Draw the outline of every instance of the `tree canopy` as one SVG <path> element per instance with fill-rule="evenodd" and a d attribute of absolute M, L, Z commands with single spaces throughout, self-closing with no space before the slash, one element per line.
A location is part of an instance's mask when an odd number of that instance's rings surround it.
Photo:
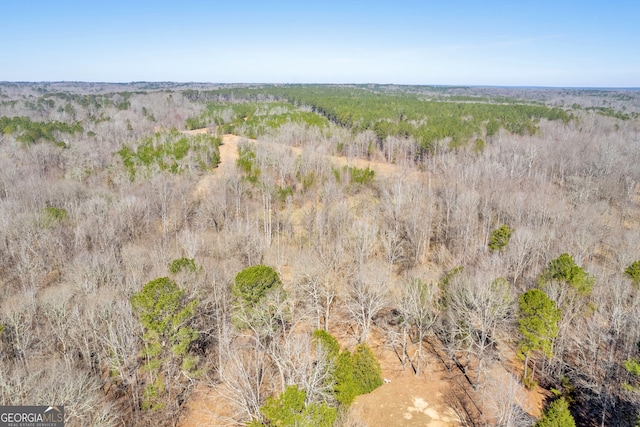
<path fill-rule="evenodd" d="M 561 315 L 561 310 L 556 305 L 542 290 L 536 289 L 532 289 L 521 295 L 519 299 L 519 303 L 520 315 L 518 323 L 522 339 L 519 344 L 518 349 L 520 354 L 525 354 L 530 352 L 539 350 L 547 357 L 551 357 L 552 353 L 552 343 L 558 332 L 558 328 L 557 324 Z"/>
<path fill-rule="evenodd" d="M 536 423 L 534 427 L 576 427 L 575 421 L 568 408 L 568 403 L 565 398 L 559 398 L 551 403 L 545 410 L 541 418 Z"/>
<path fill-rule="evenodd" d="M 579 266 L 575 262 L 569 254 L 563 253 L 557 258 L 550 261 L 547 267 L 540 276 L 538 280 L 540 284 L 544 284 L 554 280 L 566 283 L 580 295 L 586 296 L 590 294 L 594 283 L 594 278 L 587 273 Z"/>
<path fill-rule="evenodd" d="M 208 122 L 224 125 L 226 131 L 244 131 L 247 136 L 253 138 L 286 121 L 305 123 L 310 126 L 324 127 L 329 122 L 359 132 L 368 130 L 373 131 L 380 142 L 390 136 L 412 137 L 419 142 L 422 151 L 432 151 L 437 141 L 448 139 L 451 147 L 459 147 L 471 141 L 477 135 L 494 136 L 501 127 L 517 135 L 535 134 L 538 130 L 537 122 L 541 119 L 568 121 L 573 117 L 563 109 L 504 98 L 451 96 L 434 99 L 411 93 L 391 91 L 354 86 L 338 87 L 311 85 L 285 85 L 277 87 L 219 89 L 211 91 L 190 91 L 185 94 L 194 99 L 212 101 L 200 117 L 189 119 L 188 126 L 200 126 Z M 294 111 L 291 106 L 311 107 L 311 111 Z M 260 110 L 270 111 L 271 115 L 257 114 Z M 270 98 L 269 102 L 258 102 L 258 98 Z"/>
<path fill-rule="evenodd" d="M 180 289 L 174 281 L 166 277 L 162 277 L 151 281 L 144 285 L 141 291 L 131 296 L 130 302 L 145 330 L 143 337 L 145 347 L 144 354 L 146 361 L 146 370 L 150 373 L 151 377 L 144 392 L 143 408 L 159 409 L 164 405 L 160 397 L 170 386 L 171 379 L 166 373 L 162 376 L 163 366 L 167 366 L 164 371 L 173 371 L 172 360 L 182 361 L 181 369 L 191 374 L 197 362 L 197 357 L 187 355 L 190 344 L 198 338 L 198 331 L 189 325 L 189 321 L 195 316 L 195 310 L 198 304 L 198 300 L 186 301 L 184 295 L 184 290 Z"/>
<path fill-rule="evenodd" d="M 540 289 L 532 289 L 521 295 L 519 299 L 519 305 L 520 315 L 518 321 L 518 329 L 521 335 L 521 338 L 518 344 L 518 355 L 525 360 L 525 367 L 524 378 L 527 383 L 533 384 L 533 378 L 529 379 L 527 375 L 527 368 L 529 357 L 532 352 L 539 351 L 546 357 L 549 358 L 553 355 L 553 341 L 556 337 L 558 333 L 558 322 L 561 317 L 561 311 L 551 299 Z"/>
<path fill-rule="evenodd" d="M 254 305 L 260 301 L 266 294 L 269 290 L 282 285 L 279 275 L 273 268 L 265 265 L 254 265 L 239 272 L 236 276 L 232 288 L 232 292 L 235 297 L 250 305 Z"/>

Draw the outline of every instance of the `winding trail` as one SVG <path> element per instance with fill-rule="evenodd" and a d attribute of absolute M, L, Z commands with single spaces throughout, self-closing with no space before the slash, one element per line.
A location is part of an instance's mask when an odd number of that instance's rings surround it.
<path fill-rule="evenodd" d="M 236 164 L 238 157 L 238 142 L 240 137 L 228 134 L 222 136 L 222 143 L 219 148 L 220 160 L 218 166 L 213 174 L 208 174 L 202 177 L 194 189 L 193 195 L 197 198 L 201 198 L 207 195 L 212 189 L 214 184 L 227 177 L 231 176 L 236 173 Z M 194 133 L 202 130 L 197 130 L 188 132 Z"/>
<path fill-rule="evenodd" d="M 238 143 L 243 137 L 231 134 L 226 134 L 222 136 L 222 143 L 219 148 L 220 156 L 220 162 L 214 173 L 203 176 L 194 189 L 194 196 L 200 198 L 206 196 L 217 182 L 236 173 L 236 164 L 238 157 Z M 418 180 L 427 174 L 414 168 L 408 169 L 406 167 L 386 162 L 341 156 L 329 155 L 325 157 L 332 163 L 337 166 L 357 167 L 362 169 L 369 168 L 375 172 L 376 176 L 388 178 L 397 175 L 402 175 L 411 180 Z M 294 154 L 298 156 L 303 156 L 303 148 L 259 140 L 249 140 L 255 143 L 265 146 L 270 146 L 279 148 L 286 147 Z M 214 130 L 210 128 L 204 128 L 186 131 L 181 132 L 190 135 L 210 133 Z"/>

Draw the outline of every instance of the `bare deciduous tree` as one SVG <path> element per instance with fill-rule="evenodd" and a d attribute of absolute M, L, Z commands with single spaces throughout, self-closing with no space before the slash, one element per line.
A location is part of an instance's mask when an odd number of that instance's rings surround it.
<path fill-rule="evenodd" d="M 478 386 L 482 382 L 485 371 L 485 359 L 487 350 L 496 344 L 499 330 L 509 322 L 514 309 L 514 303 L 509 284 L 505 279 L 486 280 L 481 277 L 466 277 L 466 275 L 456 275 L 450 282 L 448 287 L 445 291 L 445 295 L 447 310 L 453 318 L 456 324 L 460 325 L 467 330 L 463 333 L 468 336 L 469 350 L 477 359 L 477 371 L 474 386 Z"/>
<path fill-rule="evenodd" d="M 416 359 L 415 364 L 412 357 L 409 358 L 412 364 L 415 374 L 419 375 L 421 371 L 422 361 L 423 342 L 427 334 L 438 318 L 439 312 L 438 302 L 439 292 L 436 284 L 431 281 L 425 282 L 420 279 L 413 279 L 405 284 L 399 303 L 399 309 L 403 318 L 403 343 L 406 342 L 407 327 L 415 333 L 415 342 L 417 342 Z M 403 354 L 407 355 L 406 343 L 403 347 Z"/>
<path fill-rule="evenodd" d="M 334 382 L 332 376 L 332 364 L 327 355 L 326 350 L 315 344 L 310 334 L 300 333 L 293 333 L 287 335 L 282 342 L 275 346 L 272 358 L 279 370 L 283 381 L 281 393 L 286 385 L 296 385 L 306 391 L 306 403 L 333 402 L 333 391 Z"/>
<path fill-rule="evenodd" d="M 227 331 L 225 342 L 220 343 L 220 351 L 224 357 L 221 364 L 217 369 L 218 376 L 223 385 L 223 391 L 220 396 L 231 403 L 235 410 L 234 418 L 237 422 L 248 421 L 254 418 L 260 419 L 260 408 L 266 397 L 270 395 L 273 374 L 264 345 L 255 337 L 242 336 L 233 338 L 227 334 L 232 332 Z M 241 346 L 237 341 L 242 340 Z"/>
<path fill-rule="evenodd" d="M 368 272 L 372 277 L 355 278 L 349 285 L 345 298 L 345 305 L 347 310 L 351 315 L 357 326 L 357 330 L 359 341 L 367 341 L 371 326 L 373 320 L 378 313 L 388 305 L 390 296 L 389 282 L 380 280 L 379 274 Z"/>
<path fill-rule="evenodd" d="M 509 373 L 503 376 L 492 378 L 488 386 L 490 399 L 489 405 L 489 409 L 493 417 L 490 424 L 500 427 L 531 427 L 532 417 L 526 412 L 530 409 L 526 403 L 526 393 L 522 386 L 514 376 Z"/>

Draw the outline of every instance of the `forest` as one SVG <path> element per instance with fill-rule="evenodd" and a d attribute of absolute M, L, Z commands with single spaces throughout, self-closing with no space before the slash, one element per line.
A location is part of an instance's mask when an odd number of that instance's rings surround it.
<path fill-rule="evenodd" d="M 461 426 L 640 426 L 640 90 L 369 85 L 281 85 L 154 83 L 0 82 L 0 405 L 63 405 L 68 426 L 337 426 L 352 427 L 402 425 Z"/>

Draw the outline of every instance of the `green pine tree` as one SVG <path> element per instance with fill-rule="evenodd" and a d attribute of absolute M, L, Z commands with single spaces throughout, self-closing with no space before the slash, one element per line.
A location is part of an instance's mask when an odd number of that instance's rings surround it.
<path fill-rule="evenodd" d="M 631 380 L 631 384 L 627 383 L 623 383 L 623 388 L 630 391 L 640 391 L 640 386 L 636 383 L 640 382 L 640 358 L 631 358 L 626 360 L 622 363 L 625 370 L 630 374 Z"/>
<path fill-rule="evenodd" d="M 532 289 L 521 295 L 519 299 L 519 306 L 520 314 L 518 322 L 519 324 L 519 331 L 522 337 L 518 345 L 518 355 L 525 360 L 524 375 L 525 381 L 533 383 L 533 375 L 529 380 L 527 372 L 529 358 L 532 352 L 540 351 L 545 357 L 550 358 L 553 353 L 553 341 L 557 335 L 558 331 L 558 322 L 561 317 L 561 311 L 551 299 L 541 290 L 537 289 Z"/>
<path fill-rule="evenodd" d="M 348 350 L 345 350 L 338 355 L 335 360 L 335 373 L 334 371 L 335 384 L 334 391 L 335 389 L 336 399 L 342 404 L 348 406 L 352 403 L 355 398 L 359 393 L 359 389 L 357 384 L 354 379 L 354 370 L 352 356 Z"/>
<path fill-rule="evenodd" d="M 514 230 L 509 227 L 509 226 L 505 224 L 500 227 L 494 230 L 491 235 L 488 245 L 489 249 L 493 251 L 503 251 L 508 244 L 511 236 Z"/>
<path fill-rule="evenodd" d="M 579 266 L 575 262 L 569 254 L 563 253 L 557 258 L 549 262 L 548 266 L 538 278 L 538 283 L 541 286 L 553 280 L 563 282 L 570 286 L 579 296 L 587 296 L 591 294 L 594 282 L 594 278 L 587 273 Z"/>
<path fill-rule="evenodd" d="M 326 352 L 328 357 L 332 360 L 337 357 L 340 351 L 340 346 L 336 339 L 328 332 L 324 330 L 318 329 L 313 332 L 313 337 L 316 343 L 323 347 Z"/>
<path fill-rule="evenodd" d="M 146 360 L 145 369 L 150 376 L 150 380 L 144 393 L 145 398 L 142 406 L 146 409 L 158 409 L 164 406 L 161 399 L 167 388 L 167 384 L 172 381 L 165 373 L 175 371 L 174 367 L 175 363 L 181 364 L 180 369 L 195 375 L 195 366 L 197 362 L 197 357 L 188 354 L 189 345 L 198 338 L 198 332 L 193 328 L 189 326 L 189 322 L 195 315 L 195 310 L 198 304 L 197 299 L 187 302 L 184 296 L 184 290 L 180 289 L 174 281 L 166 277 L 162 277 L 146 283 L 140 292 L 134 294 L 130 299 L 133 309 L 137 314 L 144 328 L 143 340 L 145 348 L 143 354 Z M 160 380 L 164 371 L 165 383 Z"/>
<path fill-rule="evenodd" d="M 361 343 L 356 347 L 352 356 L 353 366 L 353 379 L 356 385 L 359 394 L 364 394 L 369 393 L 383 384 L 380 364 L 370 348 L 366 343 Z"/>
<path fill-rule="evenodd" d="M 635 286 L 636 286 L 640 285 L 640 260 L 634 262 L 625 269 L 625 273 L 632 281 Z"/>
<path fill-rule="evenodd" d="M 236 275 L 232 289 L 233 296 L 245 303 L 249 305 L 253 305 L 259 302 L 266 294 L 269 290 L 277 286 L 281 286 L 282 283 L 278 274 L 273 268 L 265 265 L 254 265 L 241 271 Z"/>
<path fill-rule="evenodd" d="M 333 371 L 331 376 L 336 400 L 345 406 L 349 406 L 358 395 L 368 393 L 383 384 L 380 364 L 369 346 L 365 343 L 359 344 L 354 350 L 353 354 L 346 350 L 340 352 L 340 346 L 336 339 L 329 333 L 323 330 L 316 330 L 313 335 L 317 344 L 324 348 L 330 361 L 333 365 Z"/>
<path fill-rule="evenodd" d="M 560 398 L 551 403 L 545 410 L 541 417 L 535 425 L 534 427 L 576 427 L 575 421 L 568 408 L 568 403 L 564 398 Z"/>
<path fill-rule="evenodd" d="M 287 297 L 278 273 L 271 267 L 264 265 L 254 265 L 243 270 L 238 273 L 232 286 L 233 304 L 232 320 L 234 325 L 240 329 L 250 328 L 261 334 L 272 334 L 288 321 L 289 315 Z"/>

